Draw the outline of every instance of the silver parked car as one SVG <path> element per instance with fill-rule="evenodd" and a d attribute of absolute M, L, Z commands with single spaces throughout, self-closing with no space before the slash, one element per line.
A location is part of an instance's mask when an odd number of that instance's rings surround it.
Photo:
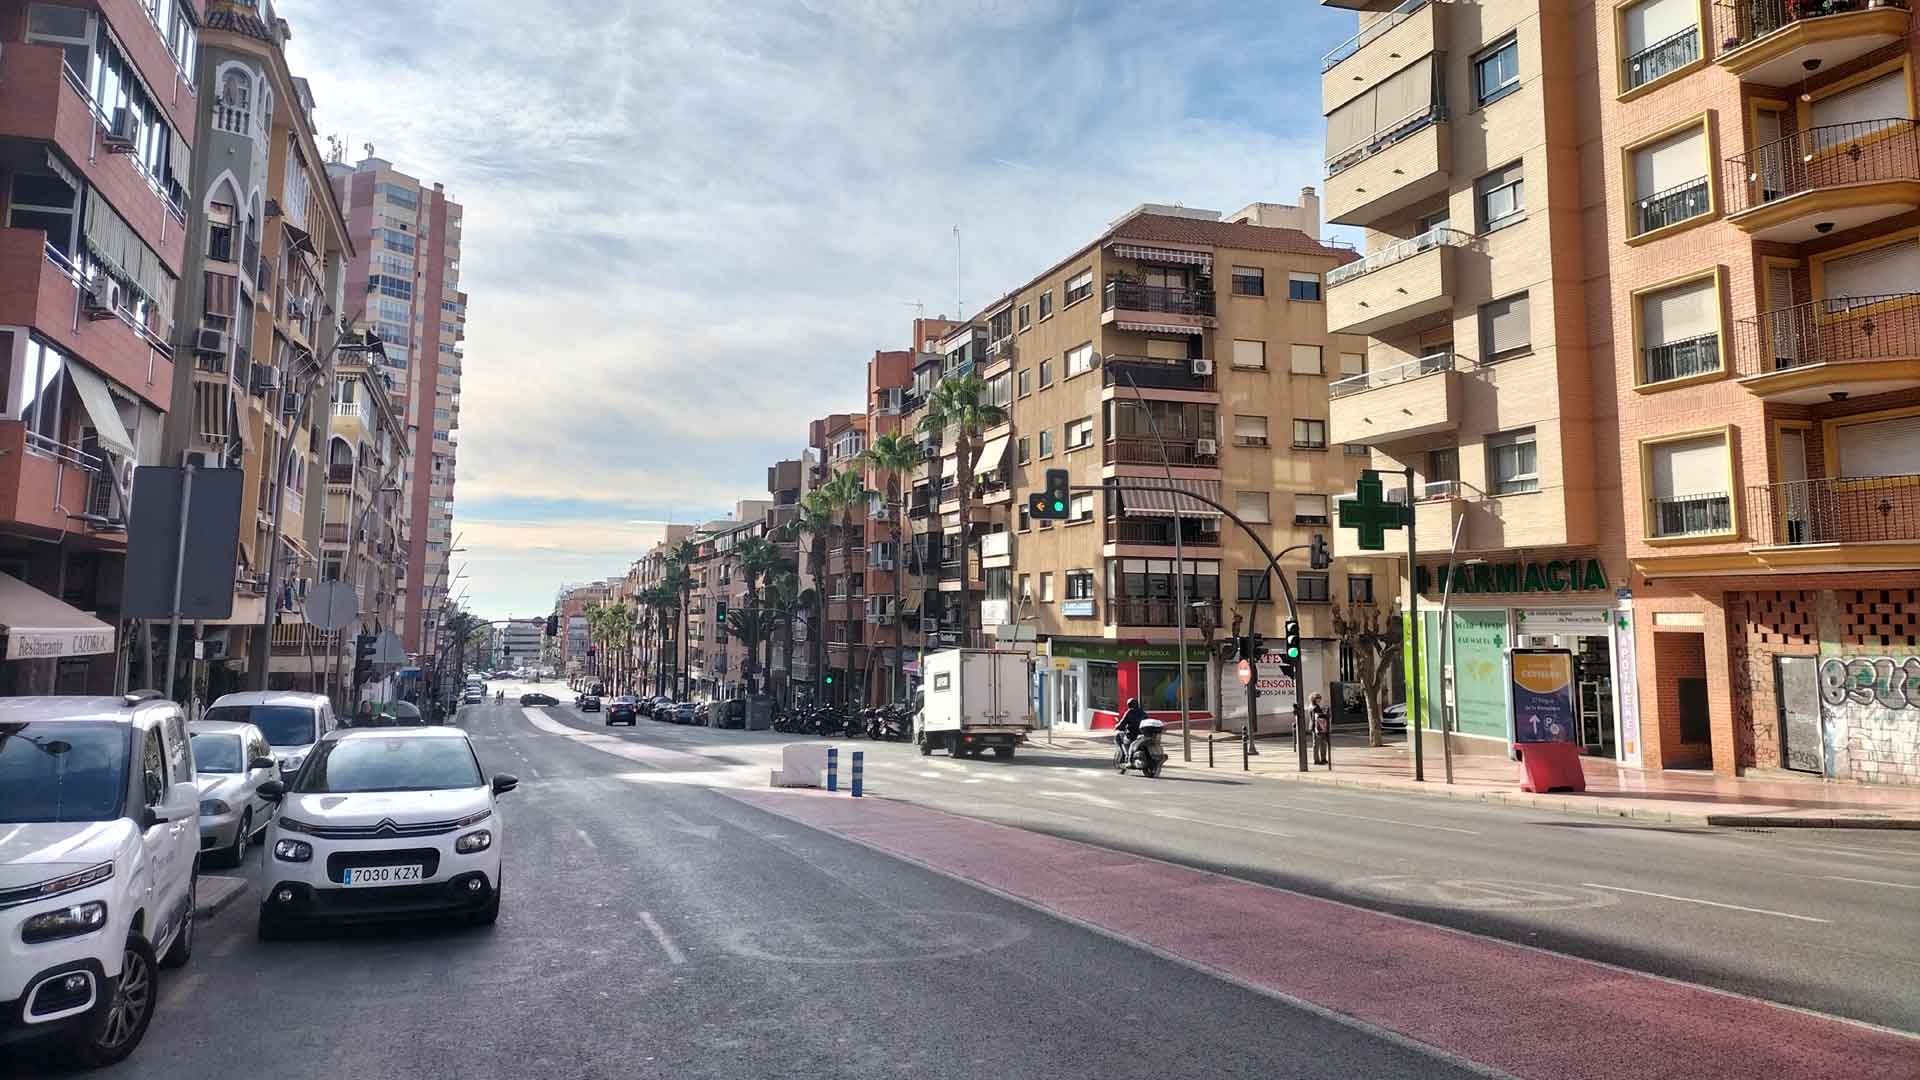
<path fill-rule="evenodd" d="M 223 721 L 198 720 L 188 725 L 200 798 L 199 808 L 200 848 L 203 862 L 216 861 L 227 866 L 240 866 L 250 843 L 266 827 L 273 805 L 256 793 L 260 783 L 281 776 L 266 735 L 252 724 Z"/>

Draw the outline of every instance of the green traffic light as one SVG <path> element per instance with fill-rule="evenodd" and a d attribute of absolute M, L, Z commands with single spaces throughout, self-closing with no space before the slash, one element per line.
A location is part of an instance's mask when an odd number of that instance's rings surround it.
<path fill-rule="evenodd" d="M 1053 502 L 1053 510 L 1056 512 L 1064 512 L 1066 508 L 1065 503 L 1058 501 Z"/>

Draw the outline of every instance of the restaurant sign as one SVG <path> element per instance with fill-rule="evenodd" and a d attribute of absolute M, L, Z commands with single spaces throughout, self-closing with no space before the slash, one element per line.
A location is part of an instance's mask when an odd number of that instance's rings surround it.
<path fill-rule="evenodd" d="M 1607 591 L 1612 588 L 1600 559 L 1576 558 L 1568 560 L 1557 560 L 1459 565 L 1452 568 L 1451 579 L 1447 567 L 1419 567 L 1418 586 L 1422 594 L 1439 594 L 1449 589 L 1453 595 L 1488 593 L 1519 593 Z"/>

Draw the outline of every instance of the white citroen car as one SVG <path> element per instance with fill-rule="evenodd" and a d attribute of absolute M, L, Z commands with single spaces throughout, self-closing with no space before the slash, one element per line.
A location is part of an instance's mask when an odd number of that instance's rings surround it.
<path fill-rule="evenodd" d="M 455 727 L 336 730 L 320 739 L 290 782 L 268 781 L 259 791 L 281 804 L 268 828 L 265 888 L 260 913 L 259 936 L 271 940 L 307 923 L 362 921 L 428 915 L 464 916 L 476 924 L 491 924 L 498 916 L 501 889 L 502 839 L 495 798 L 517 787 L 517 778 L 502 773 L 486 779 L 467 735 Z"/>

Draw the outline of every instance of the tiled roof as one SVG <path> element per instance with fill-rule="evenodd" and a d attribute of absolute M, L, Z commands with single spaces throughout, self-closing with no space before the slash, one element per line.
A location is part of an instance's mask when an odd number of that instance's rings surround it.
<path fill-rule="evenodd" d="M 1238 222 L 1205 220 L 1143 213 L 1128 219 L 1110 230 L 1107 237 L 1166 243 L 1175 243 L 1247 250 L 1334 257 L 1344 263 L 1358 257 L 1357 253 L 1349 249 L 1328 246 L 1296 229 L 1267 227 Z"/>
<path fill-rule="evenodd" d="M 207 12 L 204 25 L 206 30 L 221 30 L 233 32 L 256 38 L 269 43 L 274 43 L 273 33 L 265 22 L 255 15 L 227 10 L 215 10 Z"/>

